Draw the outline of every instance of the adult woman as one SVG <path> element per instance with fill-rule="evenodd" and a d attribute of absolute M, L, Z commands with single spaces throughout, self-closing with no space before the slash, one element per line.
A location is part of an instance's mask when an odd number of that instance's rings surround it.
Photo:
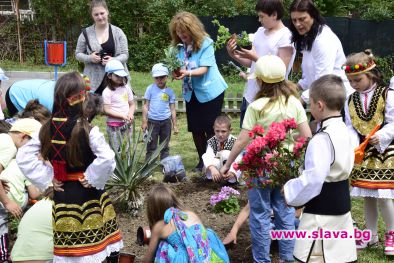
<path fill-rule="evenodd" d="M 101 94 L 106 85 L 103 81 L 105 74 L 104 68 L 107 62 L 113 57 L 122 62 L 127 70 L 127 68 L 125 64 L 128 59 L 128 45 L 126 36 L 121 29 L 109 23 L 108 18 L 109 13 L 107 5 L 104 0 L 92 0 L 90 6 L 90 12 L 95 24 L 83 30 L 78 39 L 75 55 L 77 60 L 83 62 L 85 66 L 83 74 L 89 77 L 91 84 L 91 89 L 96 93 Z"/>
<path fill-rule="evenodd" d="M 282 19 L 284 12 L 283 1 L 279 0 L 259 0 L 256 4 L 255 9 L 258 15 L 258 19 L 261 25 L 254 35 L 252 50 L 242 49 L 239 51 L 236 50 L 236 42 L 233 38 L 229 40 L 226 47 L 229 55 L 234 59 L 244 66 L 249 67 L 252 74 L 255 69 L 255 63 L 259 57 L 270 54 L 279 56 L 284 61 L 287 68 L 286 79 L 287 79 L 293 64 L 295 56 L 295 52 L 291 42 L 291 31 L 283 24 Z M 259 90 L 259 87 L 255 79 L 248 79 L 241 108 L 240 124 L 242 129 L 242 121 L 248 105 L 255 100 L 255 97 Z"/>
<path fill-rule="evenodd" d="M 311 0 L 294 0 L 290 6 L 290 10 L 291 20 L 290 29 L 292 33 L 292 40 L 295 44 L 296 50 L 303 54 L 302 63 L 302 77 L 297 85 L 304 91 L 301 96 L 305 103 L 309 103 L 309 88 L 313 81 L 326 74 L 334 74 L 341 77 L 345 85 L 348 95 L 354 91 L 350 86 L 345 74 L 341 67 L 346 60 L 340 40 L 325 23 L 325 21 L 316 7 Z"/>
<path fill-rule="evenodd" d="M 207 140 L 214 135 L 213 127 L 214 121 L 221 111 L 224 97 L 224 90 L 228 87 L 218 69 L 214 55 L 213 42 L 206 32 L 202 23 L 194 14 L 187 12 L 180 12 L 175 15 L 170 22 L 169 27 L 172 40 L 172 45 L 179 48 L 178 58 L 185 62 L 185 68 L 181 70 L 181 75 L 175 79 L 183 79 L 183 95 L 186 102 L 186 111 L 187 115 L 188 131 L 192 132 L 193 139 L 199 156 L 199 162 L 195 168 L 201 170 L 203 166 L 202 156 L 206 149 Z"/>

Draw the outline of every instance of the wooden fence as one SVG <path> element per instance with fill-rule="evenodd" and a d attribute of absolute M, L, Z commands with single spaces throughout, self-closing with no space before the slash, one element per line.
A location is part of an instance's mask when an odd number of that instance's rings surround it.
<path fill-rule="evenodd" d="M 222 111 L 226 113 L 239 113 L 242 102 L 242 94 L 239 93 L 235 95 L 231 93 L 226 94 L 223 105 L 222 110 Z M 186 112 L 186 104 L 185 100 L 181 97 L 176 99 L 175 103 L 176 111 L 179 112 Z M 139 96 L 135 96 L 136 108 L 136 112 L 140 113 L 142 112 L 142 108 L 144 101 L 143 97 Z"/>

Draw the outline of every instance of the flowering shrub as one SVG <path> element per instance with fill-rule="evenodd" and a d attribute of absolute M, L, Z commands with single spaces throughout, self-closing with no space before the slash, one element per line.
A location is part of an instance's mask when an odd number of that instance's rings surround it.
<path fill-rule="evenodd" d="M 238 191 L 230 187 L 224 186 L 219 193 L 220 194 L 215 194 L 211 196 L 210 200 L 210 204 L 214 207 L 214 212 L 219 213 L 223 212 L 227 214 L 234 214 L 239 212 L 240 211 L 240 207 L 238 197 L 240 194 Z"/>
<path fill-rule="evenodd" d="M 243 175 L 246 183 L 249 188 L 253 187 L 270 185 L 274 187 L 283 185 L 292 178 L 298 177 L 299 173 L 299 167 L 303 164 L 306 147 L 306 138 L 300 137 L 296 140 L 292 150 L 289 144 L 293 141 L 292 136 L 293 130 L 298 127 L 294 119 L 288 119 L 281 122 L 275 122 L 270 125 L 266 135 L 262 126 L 257 125 L 249 132 L 249 136 L 254 140 L 246 147 L 246 151 L 239 163 L 234 164 L 234 169 L 243 171 Z"/>

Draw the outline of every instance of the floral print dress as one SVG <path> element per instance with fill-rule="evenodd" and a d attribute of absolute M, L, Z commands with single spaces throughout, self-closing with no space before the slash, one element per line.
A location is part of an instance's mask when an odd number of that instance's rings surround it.
<path fill-rule="evenodd" d="M 167 225 L 172 219 L 177 230 L 160 242 L 156 252 L 155 263 L 184 263 L 188 262 L 195 263 L 228 263 L 229 259 L 226 251 L 221 241 L 214 232 L 212 229 L 206 229 L 202 224 L 196 224 L 190 227 L 186 226 L 183 221 L 187 220 L 187 214 L 175 208 L 170 208 L 165 211 L 164 220 Z"/>

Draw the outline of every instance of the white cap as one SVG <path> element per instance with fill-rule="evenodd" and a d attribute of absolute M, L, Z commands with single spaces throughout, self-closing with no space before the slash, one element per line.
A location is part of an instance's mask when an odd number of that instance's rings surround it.
<path fill-rule="evenodd" d="M 112 59 L 108 61 L 105 67 L 105 72 L 108 73 L 112 73 L 118 76 L 123 77 L 127 77 L 128 75 L 128 74 L 125 70 L 123 65 L 119 60 L 115 59 Z"/>
<path fill-rule="evenodd" d="M 273 55 L 266 55 L 259 58 L 255 64 L 254 72 L 247 78 L 250 79 L 258 78 L 267 83 L 277 83 L 282 81 L 285 79 L 286 71 L 286 67 L 283 61 L 280 57 Z"/>
<path fill-rule="evenodd" d="M 4 72 L 0 67 L 0 81 L 5 81 L 9 79 L 5 74 Z"/>
<path fill-rule="evenodd" d="M 169 75 L 169 71 L 167 67 L 164 64 L 160 63 L 156 63 L 152 68 L 152 72 L 151 70 L 152 76 L 153 77 L 167 76 Z"/>

